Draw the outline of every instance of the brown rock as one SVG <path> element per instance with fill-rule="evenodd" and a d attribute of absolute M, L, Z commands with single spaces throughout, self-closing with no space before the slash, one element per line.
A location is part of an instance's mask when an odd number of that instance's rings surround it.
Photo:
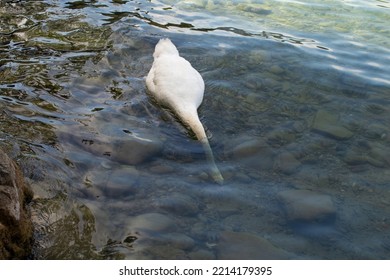
<path fill-rule="evenodd" d="M 28 186 L 25 182 L 22 174 L 16 163 L 11 160 L 5 153 L 0 150 L 0 259 L 21 259 L 25 258 L 31 253 L 32 243 L 32 223 L 30 217 L 30 213 L 27 207 L 26 203 L 32 199 L 32 193 Z"/>

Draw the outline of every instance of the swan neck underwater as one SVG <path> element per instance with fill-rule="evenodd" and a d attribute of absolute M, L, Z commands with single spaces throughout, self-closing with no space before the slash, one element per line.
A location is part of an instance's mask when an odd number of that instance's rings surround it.
<path fill-rule="evenodd" d="M 187 60 L 180 56 L 176 46 L 172 43 L 170 39 L 160 39 L 156 46 L 153 54 L 154 62 L 146 78 L 146 85 L 149 93 L 160 105 L 168 107 L 180 120 L 183 124 L 194 132 L 197 138 L 202 144 L 211 173 L 211 177 L 219 184 L 223 184 L 223 177 L 215 163 L 215 159 L 203 126 L 199 118 L 197 110 L 203 100 L 205 84 L 201 75 Z"/>

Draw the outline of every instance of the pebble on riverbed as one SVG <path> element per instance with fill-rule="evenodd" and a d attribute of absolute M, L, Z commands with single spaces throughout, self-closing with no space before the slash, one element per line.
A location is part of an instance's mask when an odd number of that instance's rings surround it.
<path fill-rule="evenodd" d="M 261 170 L 269 170 L 273 168 L 273 162 L 275 157 L 275 153 L 269 145 L 261 139 L 253 138 L 244 139 L 246 138 L 239 138 L 228 144 L 228 146 L 232 146 L 232 148 L 228 148 L 227 154 L 231 154 L 232 159 L 239 162 L 248 167 Z"/>
<path fill-rule="evenodd" d="M 127 239 L 131 241 L 131 250 L 136 256 L 140 253 L 145 258 L 174 259 L 181 259 L 188 258 L 186 255 L 186 251 L 191 250 L 195 245 L 195 240 L 185 234 L 176 231 L 178 228 L 175 221 L 170 216 L 155 212 L 138 215 L 130 219 L 127 231 L 128 236 L 123 239 L 125 243 Z"/>
<path fill-rule="evenodd" d="M 193 251 L 188 253 L 189 258 L 193 260 L 212 260 L 217 258 L 215 256 L 211 251 L 203 249 L 198 249 L 200 250 Z"/>
<path fill-rule="evenodd" d="M 369 164 L 378 168 L 382 168 L 390 166 L 390 149 L 385 145 L 379 143 L 361 142 L 356 145 L 352 145 L 346 152 L 343 159 L 348 165 L 354 166 L 364 164 Z"/>
<path fill-rule="evenodd" d="M 220 234 L 219 240 L 216 247 L 217 249 L 217 255 L 218 259 L 225 260 L 251 260 L 249 259 L 257 260 L 266 259 L 270 260 L 275 259 L 291 259 L 294 255 L 282 249 L 277 247 L 267 240 L 257 235 L 247 232 L 239 232 L 225 231 Z"/>
<path fill-rule="evenodd" d="M 291 153 L 286 151 L 278 154 L 275 159 L 274 167 L 275 169 L 280 171 L 285 174 L 290 175 L 296 172 L 301 165 L 301 162 L 295 158 L 295 156 Z"/>
<path fill-rule="evenodd" d="M 312 191 L 308 190 L 287 190 L 279 193 L 278 196 L 286 215 L 286 217 L 289 222 L 306 221 L 306 222 L 313 221 L 328 219 L 336 214 L 336 209 L 332 200 L 330 196 Z"/>
<path fill-rule="evenodd" d="M 133 138 L 129 139 L 117 140 L 113 145 L 113 150 L 111 155 L 114 160 L 124 164 L 136 165 L 141 163 L 156 155 L 161 152 L 162 148 L 162 142 L 155 138 Z"/>
<path fill-rule="evenodd" d="M 229 150 L 227 152 L 233 160 L 238 162 L 247 167 L 257 170 L 275 170 L 288 175 L 295 173 L 301 167 L 301 163 L 294 155 L 294 154 L 288 151 L 283 151 L 276 153 L 270 145 L 265 141 L 259 138 L 247 138 L 243 137 L 233 141 L 227 145 Z M 230 149 L 228 145 L 232 146 Z"/>
<path fill-rule="evenodd" d="M 130 219 L 129 228 L 130 231 L 134 231 L 136 232 L 140 231 L 151 232 L 163 232 L 167 230 L 169 230 L 175 227 L 175 222 L 169 216 L 159 213 L 146 213 L 137 216 Z"/>
<path fill-rule="evenodd" d="M 199 212 L 199 206 L 196 200 L 187 195 L 178 193 L 176 194 L 171 194 L 168 196 L 159 199 L 156 203 L 156 207 L 160 209 L 168 212 L 175 215 L 186 216 L 196 216 Z"/>
<path fill-rule="evenodd" d="M 121 198 L 126 197 L 130 195 L 134 195 L 138 191 L 138 186 L 139 172 L 132 166 L 121 166 L 123 167 L 113 170 L 105 170 L 107 169 L 93 171 L 88 173 L 85 177 L 84 181 L 86 182 L 88 186 L 93 186 L 93 188 L 88 189 L 94 196 L 98 197 L 103 195 L 112 198 Z"/>
<path fill-rule="evenodd" d="M 75 135 L 73 141 L 78 145 L 88 151 L 98 156 L 104 156 L 113 161 L 129 165 L 133 165 L 142 164 L 154 156 L 158 155 L 162 151 L 163 145 L 162 141 L 151 135 L 144 135 L 140 137 L 135 136 L 119 138 L 102 136 L 101 139 L 94 139 L 94 137 L 89 138 L 88 136 L 82 137 L 82 141 L 80 141 L 80 136 Z"/>
<path fill-rule="evenodd" d="M 317 132 L 324 135 L 340 140 L 345 140 L 350 138 L 353 136 L 353 132 L 343 126 L 339 119 L 338 115 L 334 113 L 324 110 L 319 110 L 316 114 L 312 126 L 313 131 Z"/>

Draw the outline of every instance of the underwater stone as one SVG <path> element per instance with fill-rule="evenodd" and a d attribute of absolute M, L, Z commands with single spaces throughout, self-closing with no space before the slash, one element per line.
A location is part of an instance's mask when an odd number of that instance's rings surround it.
<path fill-rule="evenodd" d="M 115 170 L 111 172 L 107 178 L 107 184 L 105 190 L 104 189 L 105 194 L 111 197 L 122 197 L 126 195 L 133 194 L 136 192 L 136 184 L 138 181 L 139 173 L 134 167 L 130 166 L 128 167 L 124 167 L 120 169 Z"/>
<path fill-rule="evenodd" d="M 160 232 L 173 228 L 175 224 L 173 220 L 169 217 L 165 215 L 158 213 L 145 213 L 147 214 L 142 214 L 135 217 L 131 219 L 130 224 L 130 229 L 138 231 L 138 230 L 143 231 L 150 232 L 148 231 L 156 232 Z"/>
<path fill-rule="evenodd" d="M 267 240 L 257 235 L 251 233 L 245 232 L 238 232 L 226 231 L 221 233 L 217 246 L 217 255 L 218 259 L 227 260 L 231 259 L 232 260 L 251 260 L 249 259 L 258 260 L 263 260 L 288 259 L 292 258 L 292 254 L 282 249 L 277 247 Z"/>
<path fill-rule="evenodd" d="M 163 236 L 163 239 L 164 243 L 167 243 L 172 246 L 178 249 L 184 250 L 188 250 L 195 246 L 195 242 L 193 239 L 186 235 L 181 233 L 168 233 Z"/>
<path fill-rule="evenodd" d="M 275 154 L 270 146 L 261 139 L 251 138 L 253 139 L 236 139 L 235 143 L 238 143 L 232 148 L 231 153 L 233 160 L 237 161 L 251 168 L 258 169 L 266 170 L 272 169 L 274 160 Z"/>
<path fill-rule="evenodd" d="M 330 196 L 312 191 L 306 190 L 287 190 L 279 193 L 278 197 L 281 202 L 286 214 L 287 219 L 291 222 L 296 221 L 309 221 L 326 219 L 336 214 L 336 210 L 334 205 Z"/>
<path fill-rule="evenodd" d="M 352 132 L 346 128 L 342 126 L 337 115 L 333 113 L 323 110 L 319 110 L 316 115 L 313 122 L 312 127 L 313 130 L 320 133 L 336 139 L 343 140 L 349 139 L 353 136 Z"/>
<path fill-rule="evenodd" d="M 367 143 L 361 142 L 360 145 L 356 145 L 351 147 L 345 154 L 343 158 L 344 162 L 350 165 L 354 165 L 369 164 L 376 167 L 382 168 L 390 165 L 390 148 L 384 145 L 377 143 Z"/>
<path fill-rule="evenodd" d="M 216 259 L 215 255 L 210 251 L 202 249 L 195 251 L 189 253 L 188 256 L 193 260 L 211 260 Z"/>
<path fill-rule="evenodd" d="M 245 214 L 243 214 L 238 211 L 237 212 L 232 214 L 232 215 L 226 217 L 225 219 L 221 220 L 221 224 L 222 224 L 224 229 L 229 230 L 236 231 L 243 230 L 253 232 L 262 232 L 267 227 L 263 224 L 265 223 L 260 222 L 262 218 L 260 213 L 249 216 Z M 265 207 L 259 206 L 260 212 L 264 211 Z M 249 200 L 247 204 L 250 204 Z"/>
<path fill-rule="evenodd" d="M 248 12 L 260 15 L 269 15 L 271 12 L 271 10 L 264 9 L 261 4 L 251 3 L 253 4 L 245 3 L 241 3 L 236 6 L 237 9 L 246 12 Z"/>
<path fill-rule="evenodd" d="M 128 135 L 126 134 L 122 137 L 112 137 L 102 134 L 98 140 L 94 134 L 82 133 L 78 135 L 73 135 L 70 133 L 64 133 L 65 137 L 70 139 L 68 141 L 95 155 L 102 157 L 102 156 L 119 163 L 130 165 L 135 165 L 143 163 L 153 157 L 157 155 L 162 151 L 163 145 L 162 141 L 157 136 L 148 134 L 142 135 Z"/>
<path fill-rule="evenodd" d="M 297 171 L 297 170 L 301 165 L 300 161 L 296 159 L 292 153 L 288 152 L 281 152 L 281 153 L 277 155 L 275 160 L 274 167 L 276 169 L 284 173 L 289 175 L 292 174 Z"/>
<path fill-rule="evenodd" d="M 390 148 L 384 145 L 383 145 L 377 143 L 370 145 L 370 151 L 367 157 L 369 163 L 375 166 L 383 167 L 388 166 L 390 166 Z M 373 164 L 376 163 L 377 165 Z"/>
<path fill-rule="evenodd" d="M 114 160 L 124 164 L 135 165 L 142 163 L 161 152 L 163 146 L 160 140 L 156 138 L 146 138 L 132 137 L 128 139 L 117 139 L 113 145 L 113 150 L 110 157 Z"/>
<path fill-rule="evenodd" d="M 248 74 L 243 82 L 246 87 L 252 90 L 258 90 L 262 88 L 262 83 L 261 76 L 257 73 L 251 73 L 253 74 Z M 246 98 L 245 97 L 245 101 L 251 104 L 252 101 L 257 102 L 259 102 L 259 95 L 255 92 L 251 93 L 253 94 L 248 94 Z"/>
<path fill-rule="evenodd" d="M 346 152 L 343 158 L 344 162 L 348 164 L 353 166 L 358 165 L 364 164 L 368 162 L 366 156 L 364 155 L 358 154 L 354 152 L 356 151 L 350 150 Z"/>
<path fill-rule="evenodd" d="M 183 0 L 185 1 L 180 1 L 177 3 L 178 7 L 183 8 L 201 8 L 205 7 L 207 0 Z"/>
<path fill-rule="evenodd" d="M 276 74 L 278 75 L 283 73 L 284 71 L 282 67 L 281 69 L 281 67 L 277 65 L 273 65 L 272 67 L 271 65 L 270 71 L 271 73 Z"/>
<path fill-rule="evenodd" d="M 148 247 L 143 249 L 144 253 L 146 253 L 148 257 L 146 258 L 148 259 L 169 260 L 176 260 L 187 259 L 187 257 L 185 251 L 174 247 L 170 246 L 170 244 L 151 244 Z"/>
<path fill-rule="evenodd" d="M 162 163 L 157 165 L 152 166 L 149 170 L 153 173 L 158 174 L 166 174 L 171 173 L 175 171 L 174 167 Z"/>
<path fill-rule="evenodd" d="M 157 207 L 176 215 L 192 216 L 198 214 L 199 212 L 199 208 L 198 204 L 195 200 L 188 196 L 183 194 L 176 194 L 172 195 L 168 196 L 170 197 L 165 197 L 161 199 L 157 202 Z"/>
<path fill-rule="evenodd" d="M 389 131 L 387 127 L 386 126 L 381 124 L 377 124 L 373 123 L 368 126 L 364 134 L 365 134 L 367 138 L 376 139 L 382 139 L 386 138 L 387 135 L 389 135 Z"/>
<path fill-rule="evenodd" d="M 267 137 L 267 142 L 271 144 L 271 145 L 275 144 L 282 145 L 293 142 L 295 140 L 296 134 L 292 129 L 280 128 L 276 128 L 267 134 L 266 139 Z"/>
<path fill-rule="evenodd" d="M 115 170 L 98 169 L 87 173 L 84 179 L 84 181 L 87 185 L 93 188 L 86 188 L 90 193 L 95 196 L 99 196 L 104 195 L 112 198 L 116 197 L 118 198 L 126 196 L 135 194 L 138 189 L 137 186 L 139 175 L 139 171 L 132 166 L 124 166 Z"/>

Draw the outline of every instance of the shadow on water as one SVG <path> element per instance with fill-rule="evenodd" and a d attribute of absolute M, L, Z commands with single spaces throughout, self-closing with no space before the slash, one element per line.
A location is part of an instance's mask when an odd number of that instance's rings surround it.
<path fill-rule="evenodd" d="M 32 258 L 43 259 L 262 259 L 315 259 L 319 258 L 336 259 L 387 258 L 390 247 L 388 214 L 390 210 L 388 184 L 390 163 L 388 89 L 381 79 L 367 79 L 378 71 L 375 66 L 362 66 L 367 57 L 357 64 L 339 60 L 344 51 L 335 43 L 324 43 L 324 37 L 296 36 L 266 30 L 258 32 L 235 26 L 211 25 L 207 27 L 192 18 L 201 14 L 198 9 L 188 16 L 174 5 L 112 1 L 102 5 L 94 1 L 70 1 L 59 6 L 49 1 L 22 2 L 17 5 L 8 4 L 0 12 L 15 13 L 1 21 L 0 72 L 0 93 L 1 147 L 18 160 L 35 192 L 33 203 L 36 247 Z M 205 98 L 199 112 L 206 127 L 217 162 L 226 180 L 224 186 L 215 186 L 209 177 L 202 148 L 174 117 L 149 99 L 145 91 L 144 78 L 151 66 L 154 46 L 160 37 L 170 37 L 181 53 L 201 72 L 206 84 Z M 244 9 L 244 12 L 257 13 L 261 18 L 271 17 L 273 10 L 254 5 Z M 345 71 L 347 67 L 358 68 L 361 72 Z M 181 15 L 177 19 L 171 18 L 174 13 Z"/>

